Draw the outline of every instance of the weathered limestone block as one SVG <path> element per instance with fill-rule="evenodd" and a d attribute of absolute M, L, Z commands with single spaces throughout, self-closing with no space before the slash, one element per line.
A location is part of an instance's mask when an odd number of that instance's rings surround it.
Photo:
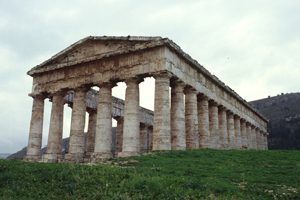
<path fill-rule="evenodd" d="M 259 132 L 260 138 L 260 142 L 259 140 L 260 145 L 260 149 L 263 150 L 264 150 L 264 136 L 263 131 L 260 130 Z"/>
<path fill-rule="evenodd" d="M 184 95 L 183 91 L 185 84 L 181 83 L 183 82 L 178 81 L 172 81 L 171 86 L 171 149 L 174 150 L 186 150 L 185 120 Z"/>
<path fill-rule="evenodd" d="M 247 122 L 246 125 L 247 140 L 247 148 L 248 150 L 252 149 L 252 139 L 251 128 L 251 124 Z"/>
<path fill-rule="evenodd" d="M 220 149 L 220 145 L 219 128 L 218 111 L 218 104 L 212 101 L 210 101 L 209 104 L 209 118 L 210 136 L 210 144 L 211 144 L 210 148 L 215 149 Z"/>
<path fill-rule="evenodd" d="M 90 88 L 81 87 L 83 88 L 76 88 L 75 91 L 72 114 L 71 122 L 70 135 L 69 149 L 68 154 L 65 155 L 65 159 L 67 162 L 74 163 L 82 163 L 84 158 L 84 129 L 85 125 L 86 103 L 86 94 L 89 89 Z"/>
<path fill-rule="evenodd" d="M 255 126 L 251 126 L 252 141 L 252 149 L 257 149 L 257 145 L 256 134 L 256 127 Z"/>
<path fill-rule="evenodd" d="M 86 148 L 86 152 L 85 156 L 86 158 L 90 158 L 94 151 L 95 145 L 95 139 L 96 127 L 97 117 L 97 113 L 96 111 L 92 109 L 88 109 L 89 117 L 88 130 L 87 135 Z"/>
<path fill-rule="evenodd" d="M 116 118 L 117 122 L 116 137 L 116 145 L 115 156 L 118 157 L 118 153 L 121 152 L 122 152 L 123 140 L 123 129 L 124 119 L 120 117 Z"/>
<path fill-rule="evenodd" d="M 232 112 L 228 111 L 227 112 L 227 124 L 228 140 L 228 149 L 235 149 L 236 145 L 235 144 L 235 135 L 234 120 L 234 116 Z"/>
<path fill-rule="evenodd" d="M 139 78 L 133 78 L 125 81 L 127 86 L 126 90 L 125 99 L 124 121 L 123 134 L 123 143 L 122 152 L 118 153 L 118 157 L 125 157 L 129 156 L 138 155 L 140 152 L 140 123 L 139 90 L 139 83 L 143 80 Z"/>
<path fill-rule="evenodd" d="M 209 107 L 208 98 L 202 95 L 198 95 L 198 101 L 197 105 L 198 115 L 198 122 L 199 140 L 199 148 L 210 148 L 210 137 L 209 118 Z"/>
<path fill-rule="evenodd" d="M 147 151 L 147 126 L 143 124 L 141 124 L 140 127 L 140 153 L 143 153 Z"/>
<path fill-rule="evenodd" d="M 170 120 L 170 111 L 169 94 L 169 90 L 170 80 L 171 74 L 167 72 L 163 72 L 154 75 L 155 81 L 155 95 L 154 112 L 154 116 L 153 139 L 153 150 L 171 150 L 171 143 Z"/>
<path fill-rule="evenodd" d="M 236 149 L 242 149 L 241 133 L 241 132 L 240 129 L 241 131 L 240 124 L 241 124 L 240 121 L 240 117 L 236 115 L 234 117 L 234 121 L 235 137 L 235 145 Z"/>
<path fill-rule="evenodd" d="M 218 114 L 219 120 L 219 129 L 220 145 L 220 149 L 228 149 L 228 139 L 227 126 L 227 122 L 226 109 L 224 108 L 225 107 L 219 106 Z"/>
<path fill-rule="evenodd" d="M 33 97 L 33 99 L 32 114 L 31 119 L 29 136 L 28 141 L 27 153 L 25 159 L 24 157 L 24 161 L 33 162 L 34 162 L 38 161 L 41 157 L 42 136 L 43 126 L 44 105 L 44 100 L 46 96 L 42 94 L 38 94 L 40 95 L 29 95 Z"/>
<path fill-rule="evenodd" d="M 186 138 L 186 148 L 189 149 L 198 149 L 199 147 L 199 142 L 198 127 L 197 108 L 197 93 L 195 89 L 191 88 L 187 88 L 186 90 L 185 88 L 185 118 Z"/>
<path fill-rule="evenodd" d="M 243 119 L 241 119 L 241 128 L 240 126 L 241 130 L 239 131 L 241 131 L 242 147 L 243 150 L 246 150 L 247 148 L 247 134 L 246 125 L 246 121 Z"/>
<path fill-rule="evenodd" d="M 114 157 L 113 156 L 111 152 L 112 146 L 112 130 L 111 132 L 112 122 L 111 114 L 112 106 L 112 89 L 115 85 L 115 84 L 111 82 L 107 82 L 99 85 L 100 88 L 99 93 L 98 101 L 97 116 L 96 128 L 95 141 L 95 145 L 94 152 L 91 157 L 93 162 L 94 161 L 106 159 Z"/>
<path fill-rule="evenodd" d="M 257 146 L 257 150 L 261 150 L 260 141 L 261 140 L 260 135 L 260 131 L 257 127 L 256 132 L 256 140 Z"/>
<path fill-rule="evenodd" d="M 57 162 L 57 159 L 61 159 L 63 158 L 62 153 L 62 144 L 63 124 L 64 100 L 65 92 L 59 91 L 61 92 L 56 92 L 51 94 L 52 96 L 52 106 L 50 122 L 49 131 L 48 142 L 47 147 L 47 151 L 45 155 L 43 155 L 43 162 L 48 162 L 50 163 Z"/>
<path fill-rule="evenodd" d="M 153 149 L 153 126 L 149 126 L 151 127 L 148 127 L 149 131 L 149 151 L 152 151 Z"/>

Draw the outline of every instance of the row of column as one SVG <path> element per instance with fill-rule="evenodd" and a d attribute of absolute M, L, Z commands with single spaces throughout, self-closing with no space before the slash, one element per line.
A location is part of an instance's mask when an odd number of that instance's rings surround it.
<path fill-rule="evenodd" d="M 154 126 L 150 130 L 151 134 L 149 145 L 152 150 L 179 150 L 203 148 L 226 149 L 267 149 L 267 139 L 266 134 L 220 105 L 215 102 L 210 100 L 204 95 L 199 94 L 194 88 L 186 86 L 182 81 L 173 79 L 169 73 L 160 73 L 154 74 L 155 84 Z M 144 80 L 136 77 L 125 81 L 127 86 L 125 97 L 124 120 L 118 120 L 117 135 L 117 145 L 116 149 L 119 157 L 125 157 L 139 154 L 145 148 L 145 134 L 147 127 L 140 126 L 139 83 Z M 112 104 L 112 88 L 117 84 L 109 82 L 100 85 L 97 113 L 90 111 L 90 119 L 86 150 L 86 155 L 93 160 L 112 158 L 111 148 L 112 142 L 111 124 L 112 124 L 111 112 Z M 69 152 L 65 156 L 65 160 L 72 162 L 83 162 L 85 149 L 84 148 L 84 134 L 86 106 L 86 93 L 90 88 L 84 87 L 75 89 L 72 114 L 69 147 Z M 65 91 L 60 91 L 52 94 L 52 107 L 47 152 L 44 157 L 44 161 L 55 162 L 61 157 L 62 146 L 61 145 L 63 125 L 63 99 L 65 95 Z M 44 103 L 45 95 L 35 95 L 33 104 L 30 130 L 26 160 L 36 160 L 40 158 L 42 134 Z M 169 87 L 171 85 L 171 104 L 170 106 Z M 95 135 L 91 134 L 95 131 Z"/>

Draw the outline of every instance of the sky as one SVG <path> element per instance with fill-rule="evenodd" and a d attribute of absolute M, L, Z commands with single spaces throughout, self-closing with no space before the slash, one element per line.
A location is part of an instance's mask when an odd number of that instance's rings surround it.
<path fill-rule="evenodd" d="M 48 1 L 32 0 L 0 0 L 0 138 L 0 153 L 13 153 L 27 146 L 32 105 L 33 99 L 27 95 L 31 92 L 32 78 L 26 74 L 31 68 L 41 63 L 79 40 L 88 36 L 157 36 L 166 37 L 172 40 L 194 59 L 236 92 L 243 98 L 249 101 L 265 98 L 283 93 L 300 92 L 299 76 L 300 72 L 300 1 L 296 0 L 279 1 L 267 0 L 213 0 L 209 1 L 201 0 L 153 0 L 149 1 L 137 0 L 55 0 Z M 150 77 L 140 84 L 140 105 L 150 109 L 154 108 L 153 99 L 154 81 Z M 51 108 L 51 104 L 46 98 L 44 115 L 43 146 L 47 145 Z M 64 128 L 63 137 L 69 137 L 70 129 L 71 109 L 65 105 L 64 114 Z M 124 99 L 126 85 L 120 82 L 117 87 L 113 88 L 113 95 Z"/>

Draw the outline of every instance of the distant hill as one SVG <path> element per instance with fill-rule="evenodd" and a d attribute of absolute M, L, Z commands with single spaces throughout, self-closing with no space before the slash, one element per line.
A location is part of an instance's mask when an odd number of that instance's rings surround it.
<path fill-rule="evenodd" d="M 11 154 L 9 153 L 4 153 L 0 154 L 0 159 L 5 159 Z"/>
<path fill-rule="evenodd" d="M 23 158 L 25 155 L 26 157 L 27 147 L 25 147 L 19 151 L 8 156 L 6 159 L 10 159 Z M 68 138 L 64 138 L 62 141 L 62 153 L 63 155 L 67 153 L 68 153 L 69 141 L 69 136 Z M 113 148 L 113 155 L 114 153 L 115 147 L 116 133 L 116 127 L 113 127 L 112 130 L 113 141 L 113 145 L 112 150 Z M 42 155 L 46 153 L 47 149 L 47 147 L 43 147 L 45 148 L 42 148 Z M 87 133 L 84 134 L 85 138 L 85 145 L 86 143 Z"/>
<path fill-rule="evenodd" d="M 249 102 L 254 106 L 266 117 L 271 121 L 268 124 L 268 131 L 270 134 L 268 138 L 269 149 L 295 149 L 300 150 L 300 93 L 295 93 L 283 94 L 258 100 Z"/>

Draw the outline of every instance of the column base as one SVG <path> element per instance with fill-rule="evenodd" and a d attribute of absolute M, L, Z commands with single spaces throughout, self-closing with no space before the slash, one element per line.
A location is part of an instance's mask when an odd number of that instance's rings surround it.
<path fill-rule="evenodd" d="M 48 163 L 56 163 L 61 162 L 62 159 L 64 159 L 64 156 L 60 154 L 44 154 L 42 157 L 42 158 L 41 162 Z"/>
<path fill-rule="evenodd" d="M 67 163 L 74 163 L 72 164 L 77 163 L 83 163 L 84 161 L 84 159 L 83 154 L 66 154 L 65 157 L 64 162 Z"/>
<path fill-rule="evenodd" d="M 30 156 L 25 156 L 23 159 L 23 161 L 28 162 L 39 162 L 41 160 L 41 156 L 36 156 L 32 155 Z"/>
<path fill-rule="evenodd" d="M 84 159 L 85 158 L 91 158 L 91 155 L 92 157 L 93 152 L 86 152 Z"/>
<path fill-rule="evenodd" d="M 113 158 L 113 156 L 111 152 L 105 152 L 101 153 L 94 153 L 90 156 L 92 157 L 90 158 L 92 162 L 99 161 L 107 160 L 108 159 Z"/>
<path fill-rule="evenodd" d="M 137 156 L 141 154 L 138 152 L 119 152 L 118 154 L 118 158 L 123 157 Z"/>

